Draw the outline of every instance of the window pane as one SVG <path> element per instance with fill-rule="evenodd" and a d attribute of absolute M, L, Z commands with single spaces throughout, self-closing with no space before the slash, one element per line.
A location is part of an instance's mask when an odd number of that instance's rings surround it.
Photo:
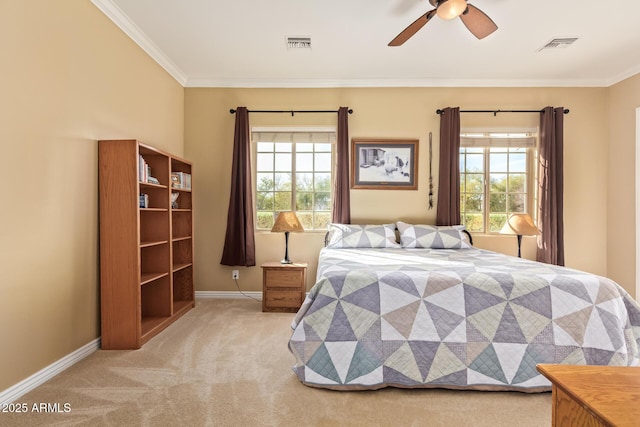
<path fill-rule="evenodd" d="M 505 223 L 507 219 L 507 215 L 505 214 L 491 214 L 489 218 L 489 231 L 492 232 L 498 232 L 501 230 Z"/>
<path fill-rule="evenodd" d="M 463 196 L 463 203 L 464 208 L 463 208 L 465 212 L 483 212 L 483 194 L 467 194 Z"/>
<path fill-rule="evenodd" d="M 310 230 L 314 229 L 313 218 L 313 214 L 312 212 L 304 211 L 297 211 L 296 214 L 301 224 L 305 230 Z"/>
<path fill-rule="evenodd" d="M 490 172 L 508 172 L 507 165 L 507 154 L 497 153 L 490 153 Z"/>
<path fill-rule="evenodd" d="M 315 173 L 314 175 L 315 179 L 314 188 L 315 191 L 324 191 L 331 192 L 331 173 Z"/>
<path fill-rule="evenodd" d="M 490 196 L 490 201 L 489 212 L 494 213 L 499 212 L 506 213 L 506 194 L 502 193 L 491 193 Z"/>
<path fill-rule="evenodd" d="M 329 211 L 331 208 L 331 192 L 315 192 L 315 199 L 314 210 L 318 211 L 327 210 Z"/>
<path fill-rule="evenodd" d="M 329 152 L 329 154 L 332 150 L 332 144 L 328 143 L 318 143 L 316 144 L 315 145 L 315 151 L 318 152 Z"/>
<path fill-rule="evenodd" d="M 260 152 L 270 152 L 272 153 L 274 149 L 274 144 L 269 142 L 258 142 L 257 145 L 257 151 Z"/>
<path fill-rule="evenodd" d="M 490 192 L 507 192 L 507 174 L 490 174 Z"/>
<path fill-rule="evenodd" d="M 256 227 L 260 229 L 270 229 L 273 227 L 274 221 L 274 216 L 272 211 L 266 212 L 257 211 L 257 222 Z"/>
<path fill-rule="evenodd" d="M 296 191 L 313 191 L 313 173 L 296 173 Z"/>
<path fill-rule="evenodd" d="M 525 212 L 525 194 L 509 194 L 509 212 Z"/>
<path fill-rule="evenodd" d="M 464 223 L 466 227 L 469 231 L 476 232 L 483 231 L 484 226 L 483 225 L 483 218 L 482 214 L 464 214 Z"/>
<path fill-rule="evenodd" d="M 318 171 L 330 171 L 331 169 L 332 162 L 331 161 L 331 153 L 316 153 L 315 156 L 315 170 Z"/>
<path fill-rule="evenodd" d="M 330 224 L 331 218 L 331 213 L 329 212 L 316 212 L 314 216 L 314 223 L 315 229 L 327 229 L 329 222 Z"/>
<path fill-rule="evenodd" d="M 268 210 L 273 211 L 274 207 L 274 194 L 271 192 L 263 192 L 259 191 L 256 193 L 257 203 L 257 210 Z"/>
<path fill-rule="evenodd" d="M 509 192 L 519 192 L 524 193 L 526 190 L 525 184 L 526 182 L 526 174 L 509 174 Z"/>
<path fill-rule="evenodd" d="M 257 167 L 256 167 L 258 171 L 269 171 L 273 170 L 273 163 L 274 155 L 271 153 L 258 153 L 257 158 Z"/>
<path fill-rule="evenodd" d="M 275 185 L 274 183 L 275 190 L 284 191 L 290 191 L 292 188 L 291 177 L 291 173 L 276 173 L 275 176 Z"/>
<path fill-rule="evenodd" d="M 484 192 L 483 186 L 484 180 L 484 175 L 480 174 L 466 174 L 466 186 L 465 191 L 469 193 L 470 192 L 480 193 Z"/>
<path fill-rule="evenodd" d="M 274 211 L 288 211 L 292 210 L 291 192 L 275 192 L 275 200 Z"/>
<path fill-rule="evenodd" d="M 275 171 L 292 171 L 292 155 L 289 153 L 275 153 Z"/>
<path fill-rule="evenodd" d="M 275 184 L 274 179 L 272 173 L 257 173 L 257 182 L 256 186 L 258 191 L 271 191 L 275 189 Z"/>
<path fill-rule="evenodd" d="M 313 171 L 313 157 L 314 157 L 313 153 L 302 153 L 296 152 L 296 171 Z"/>
<path fill-rule="evenodd" d="M 304 152 L 313 152 L 313 145 L 315 144 L 309 143 L 296 143 L 296 151 L 297 153 Z"/>
<path fill-rule="evenodd" d="M 526 153 L 511 153 L 509 156 L 509 172 L 526 172 Z"/>
<path fill-rule="evenodd" d="M 313 206 L 313 192 L 296 192 L 296 211 L 303 210 L 312 210 Z"/>
<path fill-rule="evenodd" d="M 275 151 L 278 152 L 292 152 L 292 143 L 287 143 L 277 142 L 279 143 L 275 143 Z"/>
<path fill-rule="evenodd" d="M 466 165 L 465 172 L 483 172 L 484 168 L 484 155 L 480 154 L 466 154 Z"/>

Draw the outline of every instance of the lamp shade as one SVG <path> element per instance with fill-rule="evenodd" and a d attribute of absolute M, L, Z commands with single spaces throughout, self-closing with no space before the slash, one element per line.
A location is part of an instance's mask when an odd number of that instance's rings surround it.
<path fill-rule="evenodd" d="M 540 233 L 529 214 L 525 213 L 515 213 L 511 214 L 503 227 L 500 231 L 501 234 L 507 234 L 528 236 L 541 234 Z"/>
<path fill-rule="evenodd" d="M 289 211 L 284 212 L 280 212 L 277 217 L 275 222 L 270 232 L 300 232 L 304 231 L 304 229 L 296 216 L 295 212 Z"/>
<path fill-rule="evenodd" d="M 448 20 L 455 18 L 459 16 L 466 10 L 467 6 L 466 0 L 444 0 L 439 3 L 437 9 L 437 14 L 440 18 Z"/>

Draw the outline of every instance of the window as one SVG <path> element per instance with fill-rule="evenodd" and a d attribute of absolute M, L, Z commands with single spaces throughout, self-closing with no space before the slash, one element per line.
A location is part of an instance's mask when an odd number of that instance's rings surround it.
<path fill-rule="evenodd" d="M 305 230 L 326 230 L 331 219 L 332 195 L 333 155 L 336 129 L 326 130 L 281 130 L 265 128 L 253 130 L 252 139 L 255 145 L 256 157 L 256 230 L 270 230 L 279 211 L 295 211 Z"/>
<path fill-rule="evenodd" d="M 470 231 L 492 233 L 499 232 L 510 213 L 527 212 L 535 219 L 535 201 L 536 189 L 533 163 L 536 151 L 536 132 L 462 132 L 461 134 L 460 159 L 460 191 L 461 221 Z"/>

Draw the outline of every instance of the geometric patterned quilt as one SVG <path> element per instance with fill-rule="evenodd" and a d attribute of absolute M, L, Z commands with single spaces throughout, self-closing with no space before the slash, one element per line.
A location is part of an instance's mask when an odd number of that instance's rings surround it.
<path fill-rule="evenodd" d="M 312 386 L 339 390 L 376 389 L 388 386 L 410 388 L 439 388 L 538 392 L 550 390 L 550 382 L 535 370 L 538 363 L 638 366 L 640 362 L 640 307 L 623 288 L 610 279 L 563 267 L 545 264 L 478 249 L 334 249 L 322 248 L 319 258 L 317 280 L 293 321 L 289 348 L 296 360 L 293 370 L 303 383 Z"/>

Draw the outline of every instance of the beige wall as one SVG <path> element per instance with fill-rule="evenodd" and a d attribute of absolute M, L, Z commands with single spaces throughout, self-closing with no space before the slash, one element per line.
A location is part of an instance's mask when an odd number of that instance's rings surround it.
<path fill-rule="evenodd" d="M 3 196 L 0 217 L 0 392 L 99 337 L 97 139 L 136 138 L 178 154 L 183 155 L 183 129 L 184 89 L 87 0 L 44 1 L 26 0 L 3 0 L 0 4 L 0 74 L 0 148 L 0 169 L 3 175 Z"/>
<path fill-rule="evenodd" d="M 196 235 L 196 289 L 200 291 L 232 291 L 236 289 L 230 277 L 232 267 L 219 265 L 224 241 L 229 194 L 234 118 L 228 110 L 242 105 L 254 109 L 335 109 L 340 106 L 349 106 L 355 113 L 349 117 L 350 137 L 419 138 L 419 187 L 418 191 L 378 190 L 351 190 L 352 222 L 369 223 L 400 220 L 430 223 L 435 222 L 435 209 L 428 211 L 428 134 L 433 131 L 434 149 L 434 186 L 437 190 L 439 118 L 435 113 L 436 108 L 459 105 L 465 109 L 537 109 L 548 105 L 568 107 L 572 112 L 565 117 L 565 230 L 567 266 L 603 275 L 607 274 L 606 227 L 607 217 L 606 196 L 607 123 L 606 88 L 353 88 L 331 89 L 220 89 L 188 88 L 185 92 L 185 155 L 194 161 L 197 172 L 194 178 Z M 495 117 L 490 114 L 461 114 L 461 127 L 537 127 L 539 120 L 538 114 L 504 114 Z M 317 254 L 322 245 L 323 233 L 291 234 L 290 255 L 294 261 L 307 261 L 311 264 L 307 286 L 312 286 L 315 275 Z M 284 126 L 333 125 L 336 121 L 336 115 L 250 114 L 251 126 L 272 125 Z M 256 235 L 256 264 L 283 258 L 284 236 L 265 232 Z M 493 236 L 476 236 L 477 246 L 516 255 L 515 237 Z M 243 290 L 261 291 L 261 272 L 259 267 L 240 268 L 240 285 Z M 523 256 L 535 258 L 535 239 L 525 237 Z"/>
<path fill-rule="evenodd" d="M 635 239 L 636 227 L 635 193 L 636 189 L 635 176 L 636 137 L 636 109 L 640 107 L 640 73 L 608 88 L 608 134 L 607 139 L 609 144 L 607 200 L 608 218 L 608 232 L 607 236 L 608 258 L 608 275 L 626 288 L 632 295 L 636 295 L 636 245 Z"/>

